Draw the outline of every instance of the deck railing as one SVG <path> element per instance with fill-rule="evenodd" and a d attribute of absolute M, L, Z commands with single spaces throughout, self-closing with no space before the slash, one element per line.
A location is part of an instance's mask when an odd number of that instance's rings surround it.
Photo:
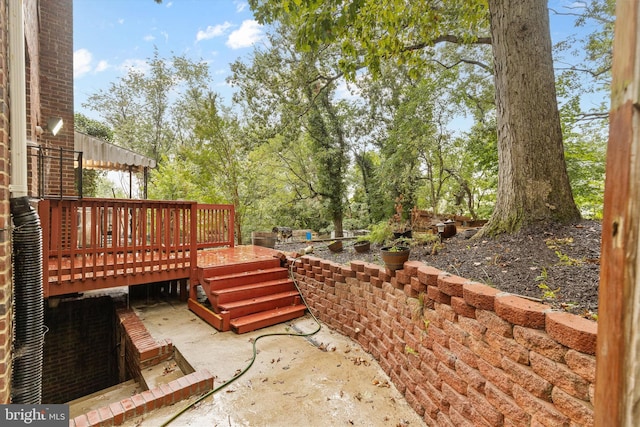
<path fill-rule="evenodd" d="M 196 234 L 197 248 L 200 249 L 221 246 L 225 246 L 234 247 L 234 205 L 206 204 L 198 204 L 196 212 L 196 225 L 194 233 Z"/>
<path fill-rule="evenodd" d="M 83 198 L 79 200 L 63 200 L 53 199 L 40 201 L 38 209 L 43 231 L 44 291 L 45 296 L 65 294 L 95 289 L 188 278 L 197 264 L 197 249 L 219 246 L 233 246 L 233 205 L 202 205 L 189 201 L 162 201 Z"/>

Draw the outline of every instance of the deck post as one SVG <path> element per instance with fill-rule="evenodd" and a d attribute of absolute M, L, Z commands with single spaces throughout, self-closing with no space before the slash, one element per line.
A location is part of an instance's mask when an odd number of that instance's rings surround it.
<path fill-rule="evenodd" d="M 193 284 L 193 280 L 197 280 L 197 263 L 198 241 L 198 202 L 192 202 L 190 210 L 190 255 L 190 280 Z"/>
<path fill-rule="evenodd" d="M 44 298 L 48 298 L 49 292 L 49 272 L 48 265 L 50 246 L 51 220 L 50 213 L 50 200 L 41 200 L 38 204 L 38 214 L 40 219 L 42 231 L 42 244 L 43 276 L 43 294 Z"/>
<path fill-rule="evenodd" d="M 640 284 L 638 254 L 638 244 L 640 237 L 640 138 L 638 133 L 640 93 L 640 36 L 638 25 L 640 3 L 636 1 L 617 1 L 616 14 L 609 137 L 607 157 L 601 260 L 594 415 L 596 426 L 633 426 L 640 418 L 640 321 Z"/>

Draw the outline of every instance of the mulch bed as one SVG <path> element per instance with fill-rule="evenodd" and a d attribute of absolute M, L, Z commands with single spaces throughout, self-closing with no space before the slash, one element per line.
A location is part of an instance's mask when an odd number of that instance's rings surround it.
<path fill-rule="evenodd" d="M 573 224 L 546 224 L 529 227 L 511 235 L 502 235 L 496 238 L 475 238 L 472 231 L 460 230 L 457 235 L 439 244 L 412 245 L 410 260 L 418 260 L 447 272 L 494 287 L 503 291 L 522 296 L 589 318 L 597 318 L 601 230 L 600 221 L 584 221 Z M 322 258 L 343 264 L 358 260 L 384 265 L 379 254 L 380 246 L 372 245 L 369 253 L 357 253 L 353 247 L 354 241 L 344 240 L 342 252 L 331 252 L 327 247 L 328 242 L 295 243 L 277 244 L 276 249 L 294 252 L 313 245 L 313 255 Z"/>

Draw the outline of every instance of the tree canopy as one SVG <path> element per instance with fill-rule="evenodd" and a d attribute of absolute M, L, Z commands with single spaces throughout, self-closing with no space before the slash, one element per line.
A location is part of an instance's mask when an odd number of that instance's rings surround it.
<path fill-rule="evenodd" d="M 560 41 L 552 51 L 546 2 L 459 0 L 445 3 L 420 0 L 412 2 L 251 0 L 256 17 L 271 24 L 266 42 L 255 46 L 253 53 L 231 64 L 232 73 L 227 82 L 236 89 L 232 105 L 224 106 L 214 91 L 207 63 L 178 56 L 163 59 L 157 50 L 148 63 L 148 71 L 133 70 L 90 99 L 90 105 L 113 133 L 113 142 L 157 159 L 159 166 L 151 175 L 149 193 L 153 198 L 194 199 L 205 202 L 232 203 L 236 206 L 236 234 L 241 242 L 252 231 L 283 225 L 326 233 L 368 227 L 391 218 L 400 200 L 405 221 L 413 208 L 428 210 L 435 215 L 467 215 L 473 218 L 492 218 L 486 232 L 510 232 L 535 221 L 571 221 L 583 215 L 597 217 L 601 214 L 606 120 L 602 103 L 594 106 L 584 101 L 608 85 L 612 0 L 595 0 L 575 15 L 577 25 L 592 23 L 578 62 L 574 51 L 580 40 Z"/>
<path fill-rule="evenodd" d="M 375 77 L 379 74 L 381 65 L 386 59 L 408 65 L 412 77 L 428 72 L 433 63 L 438 63 L 436 45 L 443 42 L 461 44 L 492 43 L 496 95 L 499 166 L 499 177 L 496 204 L 490 223 L 485 229 L 486 233 L 512 232 L 529 223 L 547 220 L 571 221 L 581 217 L 573 200 L 564 160 L 558 108 L 540 108 L 557 106 L 548 17 L 545 1 L 527 2 L 528 6 L 516 1 L 489 1 L 465 0 L 435 4 L 426 0 L 407 3 L 402 1 L 378 2 L 371 0 L 340 2 L 251 0 L 250 4 L 260 20 L 270 22 L 285 20 L 297 28 L 297 46 L 303 50 L 317 50 L 328 44 L 339 45 L 341 52 L 340 68 L 350 78 L 355 80 L 357 68 L 366 67 Z M 548 161 L 533 161 L 544 156 Z M 530 120 L 531 114 L 536 114 L 537 120 Z"/>

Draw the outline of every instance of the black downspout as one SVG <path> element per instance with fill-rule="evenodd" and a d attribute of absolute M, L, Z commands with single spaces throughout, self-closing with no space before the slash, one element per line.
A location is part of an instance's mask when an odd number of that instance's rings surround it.
<path fill-rule="evenodd" d="M 30 206 L 28 197 L 10 198 L 10 207 L 13 220 L 12 244 L 14 312 L 15 316 L 14 332 L 15 330 L 12 376 L 12 404 L 41 404 L 42 396 L 42 386 L 44 331 L 43 275 L 42 252 L 42 230 L 38 213 Z"/>

